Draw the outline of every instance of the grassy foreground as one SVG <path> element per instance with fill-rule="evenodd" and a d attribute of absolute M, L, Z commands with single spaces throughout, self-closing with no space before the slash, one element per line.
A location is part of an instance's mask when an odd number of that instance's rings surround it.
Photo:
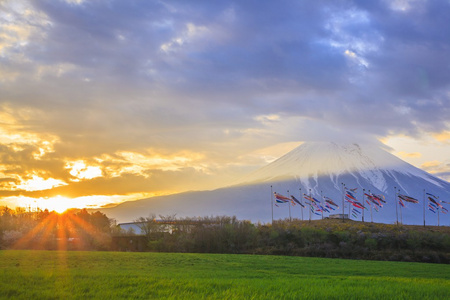
<path fill-rule="evenodd" d="M 148 253 L 30 251 L 0 251 L 0 299 L 63 299 L 112 298 L 149 299 L 153 298 L 170 299 L 321 299 L 325 298 L 344 299 L 450 299 L 450 265 L 333 259 L 274 256 L 203 254 Z"/>

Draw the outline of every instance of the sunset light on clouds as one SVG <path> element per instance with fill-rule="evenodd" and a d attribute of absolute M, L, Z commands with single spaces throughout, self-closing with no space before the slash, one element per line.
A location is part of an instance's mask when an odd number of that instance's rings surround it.
<path fill-rule="evenodd" d="M 0 205 L 48 208 L 59 212 L 72 207 L 96 207 L 154 196 L 193 190 L 208 190 L 231 184 L 238 178 L 272 161 L 305 141 L 316 140 L 333 140 L 368 141 L 385 145 L 394 155 L 443 179 L 450 180 L 450 47 L 450 2 L 417 0 L 391 1 L 227 1 L 7 0 L 0 2 Z"/>

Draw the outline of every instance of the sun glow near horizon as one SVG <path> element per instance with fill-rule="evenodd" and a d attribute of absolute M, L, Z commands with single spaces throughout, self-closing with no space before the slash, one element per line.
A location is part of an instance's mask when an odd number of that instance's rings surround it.
<path fill-rule="evenodd" d="M 62 213 L 71 208 L 80 208 L 78 207 L 73 207 L 73 203 L 72 199 L 58 195 L 58 196 L 53 197 L 46 199 L 41 200 L 43 201 L 36 201 L 38 205 L 39 208 L 42 205 L 39 205 L 41 203 L 44 208 L 44 209 L 48 209 L 50 211 L 55 211 L 58 213 Z"/>
<path fill-rule="evenodd" d="M 12 203 L 14 208 L 21 207 L 27 209 L 31 211 L 40 210 L 45 210 L 54 211 L 58 213 L 62 213 L 69 209 L 74 208 L 84 208 L 84 206 L 79 203 L 68 197 L 58 195 L 54 197 L 47 197 L 35 198 L 20 196 L 22 197 L 12 197 L 9 199 L 5 199 L 10 203 Z"/>
<path fill-rule="evenodd" d="M 70 209 L 81 209 L 85 208 L 90 209 L 99 209 L 103 207 L 114 206 L 124 202 L 147 198 L 154 196 L 158 196 L 148 193 L 141 193 L 137 194 L 122 196 L 124 195 L 114 195 L 110 196 L 104 195 L 96 195 L 72 198 L 59 195 L 52 197 L 47 197 L 35 198 L 22 196 L 5 198 L 0 200 L 0 206 L 7 206 L 13 208 L 20 207 L 31 210 L 45 210 L 54 211 L 58 213 L 62 213 Z"/>

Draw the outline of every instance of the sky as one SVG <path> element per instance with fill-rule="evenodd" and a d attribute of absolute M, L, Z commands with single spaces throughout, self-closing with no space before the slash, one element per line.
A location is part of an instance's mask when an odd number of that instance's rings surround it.
<path fill-rule="evenodd" d="M 238 178 L 268 163 L 306 141 L 322 140 L 374 141 L 402 159 L 443 179 L 450 180 L 450 30 L 450 0 L 324 1 L 240 1 L 66 0 L 1 0 L 0 5 L 0 205 L 37 207 L 61 210 L 71 207 L 97 207 L 125 201 L 192 190 L 214 189 L 232 183 Z"/>

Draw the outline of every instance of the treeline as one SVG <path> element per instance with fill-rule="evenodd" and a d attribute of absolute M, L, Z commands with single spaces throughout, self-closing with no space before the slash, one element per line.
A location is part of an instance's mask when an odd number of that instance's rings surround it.
<path fill-rule="evenodd" d="M 317 220 L 312 222 L 295 220 L 276 221 L 273 225 L 269 224 L 254 224 L 231 217 L 186 218 L 177 220 L 173 223 L 157 221 L 153 217 L 137 220 L 144 232 L 146 244 L 144 251 L 212 253 L 230 253 L 280 255 L 307 256 L 337 258 L 446 263 L 450 263 L 450 232 L 448 227 L 397 226 L 384 224 L 364 223 L 348 220 Z M 125 236 L 129 236 L 130 232 L 121 232 Z"/>
<path fill-rule="evenodd" d="M 0 249 L 94 250 L 147 251 L 170 252 L 254 254 L 306 256 L 337 258 L 450 263 L 450 227 L 394 225 L 358 222 L 349 220 L 318 220 L 312 221 L 288 220 L 276 221 L 272 224 L 256 224 L 229 216 L 194 218 L 175 218 L 175 216 L 159 216 L 158 220 L 153 216 L 138 219 L 135 224 L 139 227 L 140 235 L 130 230 L 123 230 L 104 214 L 99 212 L 90 212 L 85 209 L 68 211 L 62 214 L 45 210 L 28 211 L 22 208 L 13 210 L 6 207 L 0 207 Z"/>
<path fill-rule="evenodd" d="M 58 250 L 107 250 L 111 249 L 111 235 L 116 227 L 114 223 L 104 214 L 99 212 L 90 213 L 85 209 L 68 211 L 62 214 L 52 211 L 37 209 L 32 211 L 19 207 L 14 210 L 4 206 L 0 206 L 0 249 L 35 249 Z"/>

